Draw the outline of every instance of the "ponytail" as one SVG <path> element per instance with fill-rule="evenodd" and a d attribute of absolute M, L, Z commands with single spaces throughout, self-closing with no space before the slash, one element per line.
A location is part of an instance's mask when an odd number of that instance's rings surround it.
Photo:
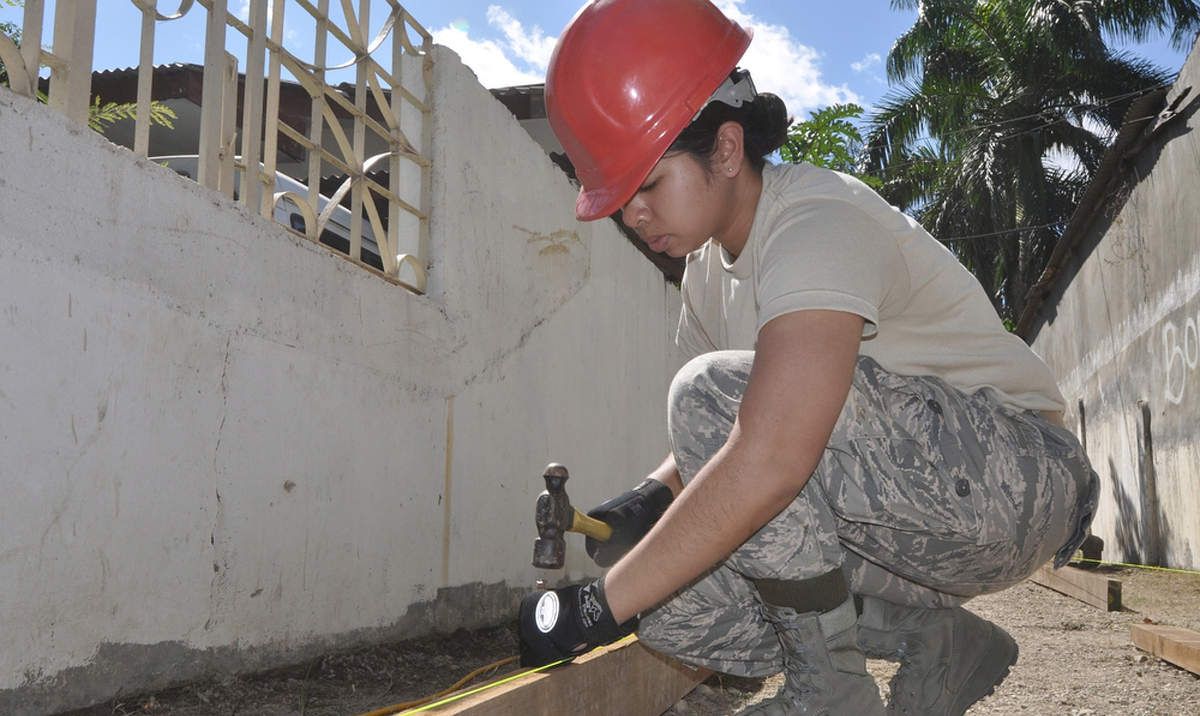
<path fill-rule="evenodd" d="M 753 100 L 736 107 L 717 101 L 710 102 L 693 122 L 686 127 L 666 151 L 671 152 L 685 152 L 691 154 L 707 166 L 716 146 L 717 132 L 725 122 L 734 121 L 742 126 L 745 155 L 754 170 L 761 173 L 766 161 L 766 157 L 783 146 L 787 139 L 787 131 L 791 123 L 785 104 L 778 96 L 770 93 L 758 93 Z"/>

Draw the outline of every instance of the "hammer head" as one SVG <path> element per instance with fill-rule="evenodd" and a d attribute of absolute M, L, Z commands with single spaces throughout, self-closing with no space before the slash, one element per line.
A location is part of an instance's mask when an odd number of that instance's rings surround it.
<path fill-rule="evenodd" d="M 535 522 L 539 536 L 534 542 L 533 566 L 546 569 L 558 569 L 564 567 L 565 557 L 565 531 L 569 528 L 573 512 L 565 491 L 565 484 L 569 477 L 567 469 L 560 464 L 550 463 L 544 472 L 546 488 L 538 497 L 535 512 Z"/>

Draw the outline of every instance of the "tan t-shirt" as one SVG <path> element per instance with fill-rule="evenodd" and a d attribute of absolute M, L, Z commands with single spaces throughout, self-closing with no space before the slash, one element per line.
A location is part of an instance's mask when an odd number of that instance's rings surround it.
<path fill-rule="evenodd" d="M 859 354 L 873 358 L 887 371 L 904 375 L 935 375 L 967 393 L 991 386 L 1010 407 L 1047 411 L 1062 411 L 1064 402 L 1049 369 L 1020 338 L 1006 331 L 978 282 L 947 249 L 916 223 L 855 178 L 807 164 L 764 167 L 762 193 L 747 244 L 736 260 L 712 240 L 688 256 L 682 287 L 683 302 L 676 342 L 690 356 L 721 349 L 754 349 L 758 329 L 777 316 L 802 309 L 826 309 L 850 312 L 866 319 Z"/>

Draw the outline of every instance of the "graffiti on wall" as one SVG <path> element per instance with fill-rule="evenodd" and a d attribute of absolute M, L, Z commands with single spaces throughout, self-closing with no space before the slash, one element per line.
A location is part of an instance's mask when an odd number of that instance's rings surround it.
<path fill-rule="evenodd" d="M 1165 382 L 1164 394 L 1168 401 L 1177 405 L 1181 403 L 1185 394 L 1188 381 L 1200 361 L 1200 334 L 1198 334 L 1198 316 L 1188 316 L 1182 327 L 1173 321 L 1167 321 L 1162 326 L 1162 334 Z"/>
<path fill-rule="evenodd" d="M 1092 336 L 1088 348 L 1062 380 L 1060 386 L 1065 395 L 1080 395 L 1085 384 L 1092 379 L 1106 366 L 1112 365 L 1124 351 L 1141 339 L 1150 344 L 1150 352 L 1156 354 L 1159 340 L 1164 348 L 1164 358 L 1154 363 L 1155 375 L 1160 366 L 1166 374 L 1164 391 L 1169 402 L 1179 404 L 1183 399 L 1190 371 L 1200 366 L 1200 313 L 1193 311 L 1190 328 L 1187 320 L 1182 320 L 1178 313 L 1187 306 L 1193 306 L 1200 295 L 1200 252 L 1196 252 L 1170 283 L 1154 296 L 1135 305 L 1120 322 L 1109 330 Z"/>

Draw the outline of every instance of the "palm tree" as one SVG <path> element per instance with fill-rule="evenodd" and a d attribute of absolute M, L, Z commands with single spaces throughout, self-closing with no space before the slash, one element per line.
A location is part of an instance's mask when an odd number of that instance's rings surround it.
<path fill-rule="evenodd" d="M 1020 315 L 1028 289 L 1040 274 L 1075 205 L 1098 166 L 1108 141 L 1136 96 L 1168 82 L 1169 74 L 1147 62 L 1109 49 L 1106 36 L 1141 40 L 1170 29 L 1175 46 L 1183 47 L 1200 27 L 1200 5 L 1192 0 L 892 0 L 893 8 L 919 10 L 915 24 L 897 41 L 888 57 L 887 70 L 894 87 L 869 120 L 867 170 L 883 178 L 883 196 L 916 215 L 934 236 L 946 241 L 989 293 L 1003 318 Z"/>

